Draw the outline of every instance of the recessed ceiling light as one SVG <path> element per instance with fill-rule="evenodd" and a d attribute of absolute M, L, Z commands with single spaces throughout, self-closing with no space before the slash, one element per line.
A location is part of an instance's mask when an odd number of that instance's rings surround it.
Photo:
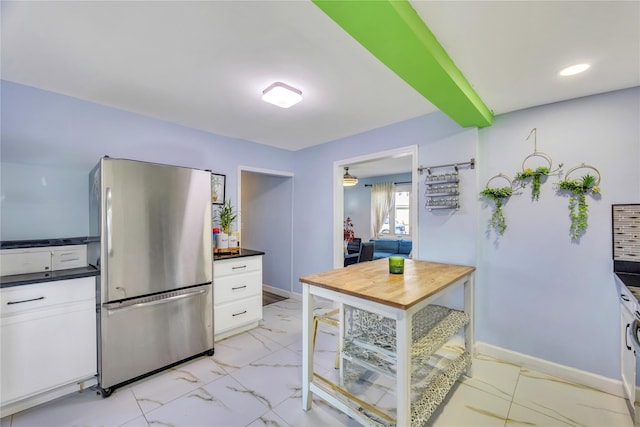
<path fill-rule="evenodd" d="M 588 69 L 591 65 L 584 63 L 582 64 L 578 64 L 564 68 L 559 73 L 560 76 L 570 76 L 581 73 Z"/>
<path fill-rule="evenodd" d="M 282 108 L 288 108 L 296 104 L 302 100 L 302 93 L 300 90 L 281 82 L 275 82 L 263 91 L 262 99 L 267 102 Z"/>

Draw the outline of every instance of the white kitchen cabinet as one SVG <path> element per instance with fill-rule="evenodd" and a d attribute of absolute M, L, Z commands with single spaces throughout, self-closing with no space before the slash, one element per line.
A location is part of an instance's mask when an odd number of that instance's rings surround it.
<path fill-rule="evenodd" d="M 96 323 L 95 276 L 74 279 L 36 283 L 25 285 L 0 288 L 0 331 L 1 335 L 0 362 L 2 374 L 0 378 L 0 400 L 3 417 L 46 401 L 96 384 L 97 366 L 96 357 Z"/>
<path fill-rule="evenodd" d="M 249 329 L 256 327 L 262 318 L 262 255 L 255 255 L 214 261 L 214 328 L 216 341 Z"/>
<path fill-rule="evenodd" d="M 630 403 L 630 407 L 635 412 L 633 402 L 635 402 L 636 378 L 636 347 L 634 343 L 633 333 L 636 308 L 636 301 L 634 296 L 628 290 L 625 285 L 620 287 L 621 311 L 621 323 L 620 327 L 621 335 L 621 374 L 624 392 L 626 397 Z"/>

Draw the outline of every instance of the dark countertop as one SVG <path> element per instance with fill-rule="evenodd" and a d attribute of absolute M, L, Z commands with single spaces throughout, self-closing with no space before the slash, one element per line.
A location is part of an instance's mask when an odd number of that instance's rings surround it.
<path fill-rule="evenodd" d="M 69 269 L 35 273 L 13 275 L 7 276 L 0 276 L 0 288 L 25 285 L 45 282 L 65 280 L 96 276 L 100 275 L 100 270 L 91 266 Z"/>
<path fill-rule="evenodd" d="M 628 287 L 640 287 L 640 262 L 614 260 L 614 272 L 621 281 Z"/>
<path fill-rule="evenodd" d="M 632 273 L 616 272 L 618 273 L 615 273 L 620 280 L 628 287 L 640 287 L 640 274 Z"/>
<path fill-rule="evenodd" d="M 260 255 L 264 255 L 265 252 L 253 250 L 245 248 L 240 248 L 239 252 L 233 253 L 214 254 L 214 261 L 237 258 L 253 256 Z"/>
<path fill-rule="evenodd" d="M 68 245 L 80 245 L 95 241 L 99 241 L 99 237 L 91 237 L 84 236 L 80 237 L 64 238 L 42 239 L 23 240 L 3 241 L 0 242 L 0 249 L 34 248 L 35 247 L 63 246 Z"/>

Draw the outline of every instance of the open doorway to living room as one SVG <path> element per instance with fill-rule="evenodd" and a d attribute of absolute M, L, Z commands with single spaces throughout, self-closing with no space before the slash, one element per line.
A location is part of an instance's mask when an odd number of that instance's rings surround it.
<path fill-rule="evenodd" d="M 398 254 L 407 257 L 417 252 L 417 243 L 411 236 L 418 236 L 418 146 L 410 146 L 401 148 L 342 160 L 334 162 L 334 264 L 335 268 L 358 262 L 362 243 L 374 243 L 374 259 Z M 348 177 L 358 178 L 353 180 Z"/>

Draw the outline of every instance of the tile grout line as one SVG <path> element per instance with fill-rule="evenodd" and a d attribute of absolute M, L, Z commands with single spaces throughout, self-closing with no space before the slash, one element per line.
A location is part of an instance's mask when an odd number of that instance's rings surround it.
<path fill-rule="evenodd" d="M 506 427 L 510 419 L 509 415 L 510 415 L 514 401 L 515 396 L 519 383 L 519 382 L 521 375 L 522 370 L 521 366 L 518 370 L 518 375 L 515 386 L 514 386 L 509 405 L 509 410 L 508 408 L 507 414 L 505 418 L 505 422 L 504 427 Z"/>

